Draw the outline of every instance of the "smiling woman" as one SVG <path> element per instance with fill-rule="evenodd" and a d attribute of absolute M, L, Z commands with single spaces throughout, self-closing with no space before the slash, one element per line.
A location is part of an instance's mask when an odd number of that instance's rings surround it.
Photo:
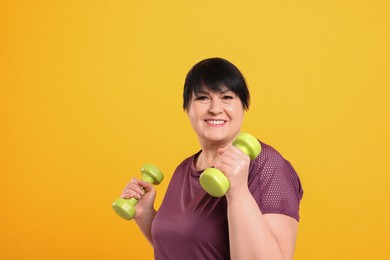
<path fill-rule="evenodd" d="M 226 60 L 219 58 L 213 58 L 204 60 L 193 67 L 188 74 L 185 81 L 184 92 L 183 99 L 184 97 L 183 107 L 187 111 L 190 122 L 198 137 L 200 143 L 202 147 L 211 145 L 210 149 L 214 150 L 225 146 L 230 143 L 239 132 L 243 121 L 244 110 L 249 108 L 250 95 L 244 78 L 236 66 Z M 215 158 L 211 156 L 208 163 L 214 165 Z M 200 164 L 199 167 L 203 169 L 211 165 Z M 199 156 L 203 159 L 203 153 Z M 198 162 L 202 161 L 198 157 Z"/>
<path fill-rule="evenodd" d="M 299 218 L 299 206 L 303 193 L 299 178 L 291 164 L 269 145 L 259 141 L 262 147 L 261 152 L 252 162 L 248 155 L 232 144 L 241 129 L 245 112 L 249 107 L 250 95 L 244 78 L 239 70 L 229 61 L 219 58 L 210 58 L 200 62 L 193 67 L 186 77 L 183 96 L 183 107 L 187 112 L 189 120 L 197 136 L 202 149 L 182 162 L 175 170 L 161 206 L 157 212 L 154 207 L 156 192 L 152 185 L 140 180 L 133 179 L 122 192 L 122 198 L 140 198 L 136 208 L 135 221 L 153 246 L 155 259 L 292 259 L 294 251 Z M 222 172 L 228 179 L 230 186 L 224 197 L 211 197 L 200 185 L 199 178 L 204 169 L 214 167 Z"/>
<path fill-rule="evenodd" d="M 224 147 L 239 133 L 243 120 L 244 112 L 242 104 L 240 100 L 234 92 L 227 90 L 219 93 L 217 92 L 213 92 L 206 88 L 206 90 L 194 94 L 190 102 L 188 110 L 188 116 L 192 126 L 195 131 L 202 146 L 208 145 L 212 145 L 218 148 L 220 147 Z"/>

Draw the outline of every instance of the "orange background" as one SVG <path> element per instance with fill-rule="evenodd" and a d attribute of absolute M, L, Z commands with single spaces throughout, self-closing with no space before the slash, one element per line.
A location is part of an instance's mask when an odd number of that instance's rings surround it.
<path fill-rule="evenodd" d="M 252 103 L 242 128 L 278 149 L 293 164 L 301 178 L 305 192 L 301 207 L 301 217 L 295 259 L 390 259 L 388 236 L 390 229 L 389 190 L 390 172 L 389 162 L 390 34 L 389 1 L 224 1 L 220 0 L 204 1 L 0 1 L 0 195 L 0 259 L 118 259 L 122 257 L 152 259 L 153 251 L 133 222 L 126 222 L 113 213 L 111 206 L 131 177 L 138 176 L 143 163 L 152 162 L 162 169 L 167 179 L 158 187 L 156 206 L 160 204 L 173 171 L 182 160 L 199 149 L 196 137 L 181 107 L 182 88 L 185 75 L 192 65 L 202 59 L 217 56 L 226 58 L 238 66 L 246 76 L 252 95 Z"/>

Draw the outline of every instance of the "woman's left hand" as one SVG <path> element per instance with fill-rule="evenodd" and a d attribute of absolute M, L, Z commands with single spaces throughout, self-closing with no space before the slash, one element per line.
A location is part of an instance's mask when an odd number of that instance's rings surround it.
<path fill-rule="evenodd" d="M 248 174 L 249 170 L 250 160 L 249 156 L 236 147 L 234 146 L 229 146 L 218 150 L 219 154 L 219 158 L 215 164 L 214 168 L 216 168 L 226 175 L 230 183 L 230 188 L 226 194 L 226 196 L 231 196 L 242 191 L 248 191 Z"/>

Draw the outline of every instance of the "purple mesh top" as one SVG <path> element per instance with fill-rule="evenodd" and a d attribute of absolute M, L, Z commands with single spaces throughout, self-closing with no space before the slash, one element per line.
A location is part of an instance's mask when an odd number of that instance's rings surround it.
<path fill-rule="evenodd" d="M 155 260 L 202 259 L 214 260 L 230 259 L 227 211 L 227 202 L 225 197 L 216 198 L 209 195 L 200 187 L 199 177 L 202 172 L 195 169 L 194 160 L 200 152 L 186 159 L 178 166 L 173 175 L 161 206 L 152 224 L 152 234 Z M 299 221 L 299 206 L 303 193 L 299 178 L 290 163 L 286 160 L 274 149 L 270 146 L 260 142 L 262 147 L 261 153 L 255 160 L 251 161 L 248 180 L 249 189 L 263 214 L 272 213 L 287 215 Z"/>

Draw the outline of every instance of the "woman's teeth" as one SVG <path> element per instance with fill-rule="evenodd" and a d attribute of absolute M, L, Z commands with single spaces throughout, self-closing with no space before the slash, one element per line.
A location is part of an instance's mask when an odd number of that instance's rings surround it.
<path fill-rule="evenodd" d="M 226 121 L 222 120 L 207 120 L 207 123 L 214 125 L 221 125 Z"/>

